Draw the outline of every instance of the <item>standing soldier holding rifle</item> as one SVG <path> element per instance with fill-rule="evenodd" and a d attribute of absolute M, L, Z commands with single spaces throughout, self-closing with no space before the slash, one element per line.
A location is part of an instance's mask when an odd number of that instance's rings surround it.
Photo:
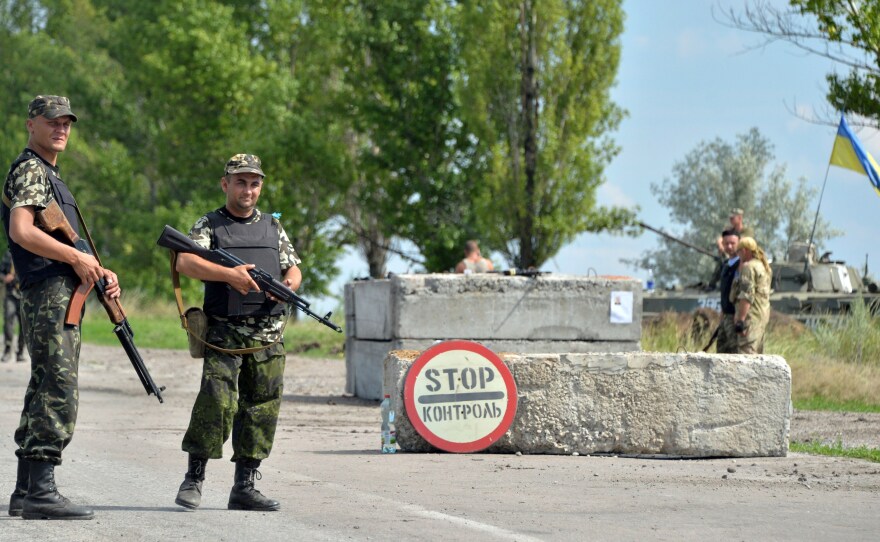
<path fill-rule="evenodd" d="M 72 439 L 78 406 L 77 374 L 80 349 L 80 326 L 65 323 L 69 303 L 79 284 L 92 285 L 103 279 L 105 296 L 113 300 L 120 296 L 120 288 L 115 273 L 102 267 L 95 257 L 78 250 L 63 240 L 60 233 L 46 231 L 39 225 L 37 214 L 55 201 L 71 225 L 78 224 L 76 203 L 60 176 L 56 161 L 59 153 L 65 150 L 72 127 L 77 120 L 66 97 L 46 95 L 36 97 L 29 105 L 27 128 L 29 135 L 27 147 L 11 165 L 3 190 L 2 216 L 15 267 L 21 282 L 21 311 L 25 337 L 31 357 L 31 377 L 25 396 L 20 424 L 14 435 L 17 444 L 18 470 L 16 486 L 9 503 L 9 514 L 27 519 L 92 519 L 93 511 L 89 508 L 73 504 L 58 492 L 54 480 L 54 467 L 62 463 L 62 451 Z"/>
<path fill-rule="evenodd" d="M 256 208 L 265 177 L 258 157 L 251 154 L 236 154 L 227 163 L 219 184 L 226 195 L 226 205 L 199 218 L 188 236 L 205 249 L 224 249 L 249 264 L 229 267 L 214 263 L 194 253 L 176 252 L 176 271 L 205 282 L 204 310 L 208 318 L 202 380 L 181 449 L 189 454 L 188 469 L 175 501 L 179 505 L 193 510 L 200 505 L 207 460 L 221 458 L 224 442 L 232 435 L 235 476 L 228 503 L 228 509 L 274 511 L 280 509 L 280 503 L 266 497 L 253 487 L 260 463 L 270 455 L 281 402 L 285 356 L 282 334 L 287 315 L 287 306 L 261 290 L 249 272 L 256 267 L 268 271 L 291 290 L 297 290 L 302 279 L 298 265 L 300 261 L 279 221 Z"/>

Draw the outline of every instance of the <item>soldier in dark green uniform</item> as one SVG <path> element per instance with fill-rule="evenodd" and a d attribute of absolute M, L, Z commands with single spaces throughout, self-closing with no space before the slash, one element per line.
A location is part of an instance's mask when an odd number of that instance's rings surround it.
<path fill-rule="evenodd" d="M 116 299 L 121 291 L 115 273 L 100 266 L 96 259 L 61 241 L 60 235 L 47 233 L 37 223 L 36 214 L 53 200 L 57 201 L 73 227 L 78 228 L 76 202 L 60 176 L 56 161 L 59 153 L 65 150 L 73 123 L 77 120 L 66 97 L 45 95 L 36 97 L 30 104 L 26 126 L 29 133 L 27 147 L 13 163 L 6 178 L 2 196 L 2 217 L 14 263 L 21 285 L 21 314 L 25 338 L 31 358 L 31 373 L 19 426 L 14 435 L 17 446 L 18 470 L 16 487 L 10 499 L 9 514 L 27 519 L 92 519 L 92 509 L 72 504 L 58 492 L 54 480 L 54 467 L 62 462 L 62 452 L 72 439 L 78 406 L 77 372 L 80 349 L 80 327 L 64 324 L 67 306 L 76 287 L 81 283 L 91 284 L 103 278 L 107 285 L 107 296 Z"/>
<path fill-rule="evenodd" d="M 198 244 L 208 249 L 223 248 L 250 264 L 233 268 L 220 266 L 193 254 L 178 254 L 176 269 L 181 273 L 205 282 L 204 308 L 208 321 L 202 382 L 181 448 L 189 454 L 188 470 L 174 502 L 191 510 L 200 506 L 205 469 L 208 459 L 221 459 L 224 442 L 232 435 L 235 478 L 228 502 L 228 509 L 273 511 L 280 509 L 280 503 L 261 494 L 254 486 L 258 466 L 271 452 L 281 402 L 285 354 L 281 339 L 288 307 L 262 292 L 246 271 L 256 264 L 296 291 L 302 279 L 298 265 L 300 261 L 279 221 L 256 208 L 265 177 L 258 156 L 238 153 L 227 162 L 220 184 L 226 196 L 226 205 L 199 218 L 188 234 Z M 243 349 L 258 350 L 246 353 L 236 352 Z"/>
<path fill-rule="evenodd" d="M 16 347 L 16 361 L 21 362 L 25 361 L 24 350 L 24 339 L 19 310 L 21 295 L 19 281 L 14 268 L 11 252 L 7 250 L 0 262 L 0 275 L 2 275 L 5 286 L 4 311 L 4 322 L 3 326 L 4 338 L 4 351 L 0 362 L 7 362 L 11 359 L 16 324 L 18 325 L 19 331 Z"/>

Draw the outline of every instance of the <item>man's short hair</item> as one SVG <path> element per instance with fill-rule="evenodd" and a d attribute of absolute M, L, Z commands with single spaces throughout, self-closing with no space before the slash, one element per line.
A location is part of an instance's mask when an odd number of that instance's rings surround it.
<path fill-rule="evenodd" d="M 739 233 L 734 230 L 727 229 L 723 231 L 722 230 L 721 237 L 732 236 L 730 235 L 735 236 L 738 238 L 740 237 L 740 233 Z"/>

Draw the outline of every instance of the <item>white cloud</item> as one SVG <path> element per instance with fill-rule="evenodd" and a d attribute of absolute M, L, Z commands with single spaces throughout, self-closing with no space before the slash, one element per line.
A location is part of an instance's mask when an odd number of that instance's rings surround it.
<path fill-rule="evenodd" d="M 604 183 L 597 189 L 597 201 L 599 205 L 612 206 L 631 207 L 635 206 L 637 202 L 632 198 L 620 187 L 612 183 Z"/>

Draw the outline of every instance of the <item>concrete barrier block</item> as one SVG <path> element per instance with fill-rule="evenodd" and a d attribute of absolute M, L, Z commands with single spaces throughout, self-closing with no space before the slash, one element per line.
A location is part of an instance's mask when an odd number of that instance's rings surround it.
<path fill-rule="evenodd" d="M 387 391 L 383 391 L 383 362 L 389 351 L 396 350 L 425 350 L 441 339 L 397 339 L 389 341 L 366 341 L 347 336 L 346 341 L 346 392 L 365 399 L 380 400 Z M 493 340 L 477 341 L 494 352 L 528 353 L 559 352 L 577 353 L 596 352 L 631 352 L 640 350 L 640 343 L 630 341 L 561 341 L 541 340 L 537 341 L 517 340 Z"/>
<path fill-rule="evenodd" d="M 347 286 L 351 286 L 351 298 L 346 297 L 346 315 L 350 310 L 354 321 L 353 331 L 346 333 L 358 339 L 371 340 L 389 340 L 394 338 L 392 324 L 394 318 L 391 280 L 386 279 L 351 282 Z"/>
<path fill-rule="evenodd" d="M 394 313 L 392 324 L 393 338 L 434 338 L 440 333 L 448 337 L 479 340 L 500 339 L 526 340 L 639 341 L 641 332 L 641 283 L 631 279 L 616 280 L 565 275 L 547 275 L 534 278 L 488 274 L 457 275 L 453 274 L 428 274 L 424 275 L 397 275 L 392 278 Z M 631 292 L 633 296 L 632 322 L 625 324 L 611 324 L 611 291 Z"/>
<path fill-rule="evenodd" d="M 756 356 L 703 354 L 665 354 L 640 352 L 636 353 L 616 353 L 501 355 L 517 383 L 518 409 L 511 429 L 487 452 L 569 454 L 575 452 L 582 454 L 609 453 L 630 455 L 672 457 L 746 457 L 787 455 L 791 413 L 791 374 L 788 364 L 779 356 Z M 404 409 L 403 394 L 405 373 L 421 352 L 417 351 L 391 351 L 385 359 L 385 384 L 396 403 L 398 441 L 403 451 L 428 451 L 433 448 L 414 430 Z"/>
<path fill-rule="evenodd" d="M 375 340 L 452 338 L 482 340 L 496 339 L 513 340 L 628 341 L 639 341 L 641 332 L 642 294 L 640 281 L 632 279 L 613 279 L 565 275 L 547 275 L 534 278 L 488 274 L 423 274 L 419 275 L 396 275 L 392 278 L 349 283 L 353 293 L 346 297 L 346 312 L 354 316 L 351 335 L 358 339 Z M 610 323 L 611 291 L 631 292 L 633 296 L 632 323 Z"/>

